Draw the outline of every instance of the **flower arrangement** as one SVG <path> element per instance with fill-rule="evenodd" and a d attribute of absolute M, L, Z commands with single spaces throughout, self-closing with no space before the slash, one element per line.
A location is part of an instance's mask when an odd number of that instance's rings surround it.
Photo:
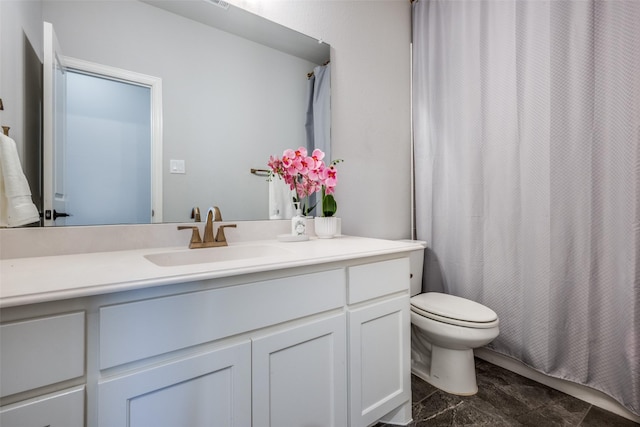
<path fill-rule="evenodd" d="M 268 164 L 271 170 L 269 179 L 276 175 L 283 179 L 296 194 L 293 203 L 301 203 L 303 215 L 307 215 L 314 209 L 316 205 L 310 207 L 302 204 L 302 200 L 317 192 L 321 192 L 321 203 L 323 216 L 328 217 L 335 215 L 337 208 L 337 204 L 333 195 L 337 184 L 337 170 L 335 165 L 342 160 L 334 160 L 327 166 L 324 161 L 325 153 L 317 148 L 309 156 L 306 148 L 300 147 L 296 150 L 288 149 L 284 151 L 281 158 L 270 156 Z"/>

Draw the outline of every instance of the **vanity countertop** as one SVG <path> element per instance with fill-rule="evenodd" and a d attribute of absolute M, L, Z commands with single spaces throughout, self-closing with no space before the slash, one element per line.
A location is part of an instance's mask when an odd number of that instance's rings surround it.
<path fill-rule="evenodd" d="M 162 258 L 161 254 L 179 254 L 190 251 L 211 251 L 212 258 L 225 251 L 226 247 L 189 250 L 183 246 L 62 255 L 7 259 L 0 261 L 0 308 L 137 289 L 154 286 L 173 284 L 304 266 L 406 252 L 423 248 L 418 242 L 397 241 L 345 236 L 332 239 L 312 239 L 302 242 L 282 242 L 275 240 L 263 240 L 247 242 L 230 243 L 229 247 L 236 253 L 242 252 L 241 247 L 246 247 L 248 254 L 260 248 L 260 255 L 245 258 L 172 266 L 159 266 L 145 257 L 150 255 Z"/>

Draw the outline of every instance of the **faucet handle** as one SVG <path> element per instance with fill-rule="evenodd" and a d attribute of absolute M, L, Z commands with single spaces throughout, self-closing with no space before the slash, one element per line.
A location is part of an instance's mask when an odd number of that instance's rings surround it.
<path fill-rule="evenodd" d="M 200 222 L 201 220 L 201 216 L 199 207 L 194 207 L 191 212 L 191 219 L 194 219 L 195 222 Z"/>
<path fill-rule="evenodd" d="M 180 230 L 190 229 L 192 230 L 192 234 L 191 239 L 189 244 L 189 248 L 200 247 L 202 244 L 202 239 L 201 241 L 199 230 L 197 226 L 178 226 L 177 229 Z"/>
<path fill-rule="evenodd" d="M 224 232 L 224 228 L 228 227 L 232 228 L 236 228 L 238 226 L 235 224 L 227 224 L 225 225 L 220 225 L 218 228 L 215 239 L 215 242 L 224 243 L 226 246 L 227 240 L 226 242 L 226 237 Z"/>

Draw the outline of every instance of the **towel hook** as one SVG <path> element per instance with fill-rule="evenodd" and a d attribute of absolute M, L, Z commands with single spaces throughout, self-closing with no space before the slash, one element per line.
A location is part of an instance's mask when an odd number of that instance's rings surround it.
<path fill-rule="evenodd" d="M 9 136 L 9 132 L 10 128 L 9 126 L 2 126 L 2 130 L 4 134 L 4 135 Z"/>

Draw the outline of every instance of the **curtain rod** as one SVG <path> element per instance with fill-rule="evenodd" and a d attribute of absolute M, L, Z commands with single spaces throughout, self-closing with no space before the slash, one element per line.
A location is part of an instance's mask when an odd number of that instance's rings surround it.
<path fill-rule="evenodd" d="M 313 75 L 314 77 L 314 73 L 313 71 L 308 73 L 307 74 L 307 78 L 310 79 Z M 325 66 L 329 64 L 330 62 L 330 60 L 326 61 L 326 62 L 321 65 L 324 66 Z"/>

